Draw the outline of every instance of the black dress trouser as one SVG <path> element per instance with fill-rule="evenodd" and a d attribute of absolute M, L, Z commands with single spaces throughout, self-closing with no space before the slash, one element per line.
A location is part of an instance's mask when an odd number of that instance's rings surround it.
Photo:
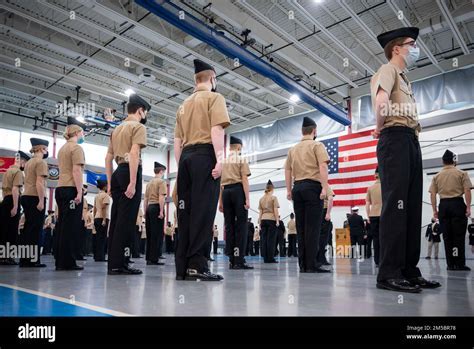
<path fill-rule="evenodd" d="M 162 254 L 160 240 L 162 241 L 163 239 L 164 219 L 159 219 L 160 204 L 149 204 L 146 211 L 146 227 L 147 239 L 146 256 L 146 260 L 152 262 L 158 262 L 159 258 Z"/>
<path fill-rule="evenodd" d="M 326 253 L 326 247 L 328 242 L 329 236 L 329 230 L 331 223 L 330 221 L 326 221 L 325 217 L 327 212 L 327 208 L 323 208 L 321 219 L 321 230 L 319 240 L 318 256 L 317 257 L 318 263 L 322 264 L 328 262 L 325 255 Z"/>
<path fill-rule="evenodd" d="M 142 166 L 138 167 L 136 179 L 136 188 L 135 195 L 130 199 L 124 195 L 130 182 L 129 163 L 124 163 L 118 165 L 112 176 L 111 183 L 111 187 L 113 203 L 112 204 L 108 243 L 108 269 L 120 269 L 128 267 L 128 263 L 131 253 L 131 234 L 135 231 L 136 221 L 140 205 L 142 193 Z"/>
<path fill-rule="evenodd" d="M 95 237 L 95 244 L 93 254 L 94 252 L 94 261 L 105 261 L 105 247 L 107 236 L 107 232 L 109 223 L 109 219 L 106 219 L 106 223 L 104 226 L 102 225 L 103 219 L 101 218 L 94 219 L 94 224 L 96 232 Z"/>
<path fill-rule="evenodd" d="M 448 198 L 440 200 L 439 209 L 439 213 L 440 231 L 443 236 L 445 249 L 446 259 L 448 267 L 461 267 L 465 266 L 465 246 L 467 223 L 468 220 L 465 214 L 466 210 L 466 205 L 462 197 L 458 197 L 456 198 Z"/>
<path fill-rule="evenodd" d="M 322 265 L 317 260 L 319 248 L 319 239 L 321 227 L 322 214 L 323 206 L 323 202 L 320 198 L 322 187 L 319 182 L 311 180 L 303 180 L 299 181 L 295 181 L 292 191 L 292 196 L 294 207 L 298 240 L 298 245 L 299 267 L 303 270 L 314 270 Z"/>
<path fill-rule="evenodd" d="M 4 197 L 2 202 L 0 216 L 0 220 L 2 223 L 0 226 L 0 245 L 6 245 L 7 241 L 11 245 L 16 245 L 18 238 L 18 231 L 20 216 L 20 203 L 18 203 L 18 207 L 16 215 L 12 217 L 10 213 L 13 207 L 13 195 L 9 195 Z"/>
<path fill-rule="evenodd" d="M 423 186 L 422 157 L 420 146 L 414 130 L 407 127 L 390 127 L 382 130 L 377 147 L 377 154 L 382 193 L 382 209 L 380 219 L 380 263 L 377 281 L 384 281 L 390 279 L 412 278 L 422 276 L 417 266 L 420 255 L 422 207 L 422 190 Z"/>
<path fill-rule="evenodd" d="M 77 243 L 83 240 L 77 237 L 84 234 L 84 229 L 82 223 L 83 201 L 79 204 L 75 204 L 74 200 L 77 195 L 77 188 L 72 186 L 70 187 L 58 187 L 55 191 L 55 197 L 58 208 L 58 219 L 56 224 L 57 244 L 57 250 L 55 254 L 56 258 L 56 268 L 71 268 L 76 266 L 76 255 L 78 248 Z"/>
<path fill-rule="evenodd" d="M 209 246 L 209 237 L 211 233 L 216 213 L 219 195 L 220 179 L 212 178 L 212 171 L 216 164 L 216 158 L 212 144 L 199 144 L 184 147 L 180 158 L 177 181 L 178 199 L 178 227 L 179 235 L 175 257 L 177 276 L 184 277 L 188 268 L 196 269 L 199 273 L 208 269 L 208 264 L 206 256 Z"/>
<path fill-rule="evenodd" d="M 21 197 L 21 203 L 25 216 L 25 221 L 23 229 L 20 236 L 20 245 L 25 245 L 32 246 L 32 248 L 37 249 L 35 253 L 37 253 L 37 260 L 33 261 L 32 258 L 20 258 L 20 265 L 33 263 L 38 264 L 40 263 L 39 242 L 45 218 L 46 197 L 44 200 L 44 207 L 42 211 L 40 211 L 36 208 L 39 202 L 39 196 L 29 196 L 25 195 Z"/>
<path fill-rule="evenodd" d="M 380 221 L 379 217 L 370 217 L 370 229 L 373 240 L 374 252 L 374 260 L 375 264 L 379 264 L 380 247 L 379 232 L 379 225 Z"/>
<path fill-rule="evenodd" d="M 248 211 L 244 208 L 245 202 L 245 194 L 241 183 L 232 184 L 224 186 L 222 196 L 224 215 L 226 234 L 226 245 L 228 249 L 229 263 L 233 265 L 240 265 L 244 263 L 244 259 L 247 247 L 247 237 L 248 233 L 247 228 Z"/>
<path fill-rule="evenodd" d="M 260 223 L 260 230 L 262 245 L 261 244 L 262 257 L 264 258 L 264 262 L 267 263 L 274 261 L 275 246 L 277 239 L 277 229 L 275 220 L 268 220 L 262 219 Z"/>
<path fill-rule="evenodd" d="M 297 235 L 295 234 L 288 234 L 288 257 L 298 257 L 296 244 L 297 239 Z"/>

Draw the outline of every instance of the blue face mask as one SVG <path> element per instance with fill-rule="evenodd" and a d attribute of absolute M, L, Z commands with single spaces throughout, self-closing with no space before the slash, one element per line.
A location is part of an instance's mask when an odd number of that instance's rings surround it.
<path fill-rule="evenodd" d="M 83 136 L 79 138 L 77 142 L 78 144 L 82 144 L 86 141 L 85 140 L 84 136 Z"/>
<path fill-rule="evenodd" d="M 418 59 L 420 54 L 420 49 L 417 47 L 409 47 L 408 50 L 408 55 L 405 57 L 404 57 L 407 67 L 407 68 L 414 65 Z"/>

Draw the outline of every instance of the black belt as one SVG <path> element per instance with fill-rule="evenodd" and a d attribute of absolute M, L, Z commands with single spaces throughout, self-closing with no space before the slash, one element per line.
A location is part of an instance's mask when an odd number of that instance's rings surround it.
<path fill-rule="evenodd" d="M 304 179 L 302 180 L 298 180 L 294 181 L 294 183 L 295 185 L 305 183 L 309 183 L 321 185 L 322 184 L 318 181 L 309 179 Z"/>
<path fill-rule="evenodd" d="M 455 197 L 451 198 L 444 198 L 440 199 L 440 203 L 442 201 L 463 201 L 464 203 L 463 197 Z"/>
<path fill-rule="evenodd" d="M 235 183 L 222 186 L 225 188 L 223 189 L 228 189 L 236 187 L 242 187 L 242 183 L 241 182 L 237 182 L 239 183 Z"/>
<path fill-rule="evenodd" d="M 194 144 L 192 145 L 188 145 L 183 148 L 183 152 L 191 152 L 203 149 L 208 150 L 214 150 L 214 148 L 212 144 Z"/>
<path fill-rule="evenodd" d="M 404 133 L 409 134 L 415 136 L 418 140 L 418 136 L 416 134 L 416 130 L 412 128 L 405 126 L 392 126 L 383 129 L 380 134 L 382 135 L 392 133 Z"/>
<path fill-rule="evenodd" d="M 129 167 L 129 163 L 127 162 L 122 162 L 124 163 L 120 163 L 119 162 L 118 167 Z M 141 168 L 142 167 L 141 162 L 138 166 L 138 168 Z"/>

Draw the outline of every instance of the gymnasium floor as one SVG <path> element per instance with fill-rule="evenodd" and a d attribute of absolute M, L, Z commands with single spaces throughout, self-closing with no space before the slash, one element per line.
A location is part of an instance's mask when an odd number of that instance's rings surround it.
<path fill-rule="evenodd" d="M 248 257 L 247 261 L 255 266 L 254 271 L 228 270 L 225 257 L 218 255 L 210 270 L 224 274 L 224 282 L 207 282 L 175 281 L 172 255 L 167 255 L 166 266 L 145 266 L 144 259 L 136 259 L 135 267 L 141 268 L 145 273 L 141 276 L 106 276 L 106 263 L 96 263 L 89 257 L 82 272 L 54 272 L 52 256 L 41 258 L 49 267 L 44 269 L 20 269 L 16 267 L 0 266 L 0 316 L 175 316 L 336 316 L 472 316 L 474 312 L 474 281 L 472 273 L 446 271 L 445 260 L 421 260 L 419 264 L 424 276 L 440 281 L 444 287 L 433 290 L 425 290 L 420 294 L 399 294 L 395 292 L 382 291 L 375 288 L 376 267 L 371 260 L 337 259 L 334 267 L 335 272 L 331 274 L 298 274 L 296 258 L 280 258 L 280 264 L 263 264 L 259 257 Z M 471 259 L 467 264 L 473 267 Z"/>

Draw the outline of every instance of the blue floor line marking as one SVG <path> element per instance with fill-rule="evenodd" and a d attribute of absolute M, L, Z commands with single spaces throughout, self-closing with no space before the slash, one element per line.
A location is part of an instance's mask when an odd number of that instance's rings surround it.
<path fill-rule="evenodd" d="M 79 316 L 93 317 L 110 316 L 110 315 L 72 304 L 56 300 L 22 291 L 0 286 L 0 316 L 9 317 L 25 317 L 48 316 L 66 317 Z"/>

